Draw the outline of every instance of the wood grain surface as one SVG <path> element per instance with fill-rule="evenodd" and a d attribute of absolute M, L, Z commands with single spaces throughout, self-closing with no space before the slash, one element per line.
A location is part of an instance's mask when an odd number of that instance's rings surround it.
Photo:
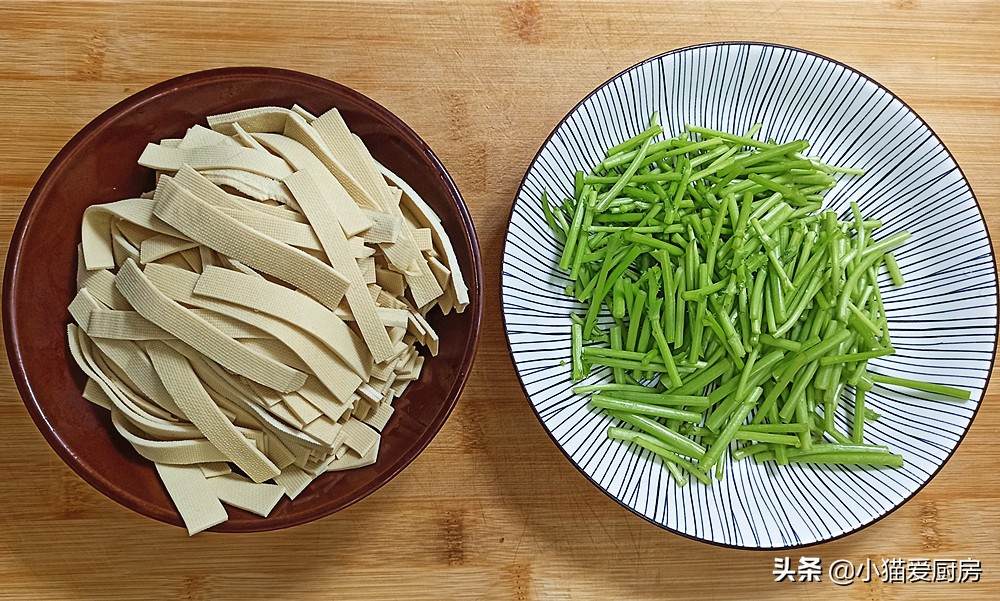
<path fill-rule="evenodd" d="M 722 40 L 770 41 L 801 47 L 841 60 L 884 83 L 923 116 L 952 150 L 974 188 L 991 228 L 1000 232 L 1000 173 L 996 161 L 1000 127 L 1000 6 L 996 1 L 839 0 L 811 3 L 766 1 L 463 2 L 13 2 L 0 0 L 0 237 L 4 251 L 26 195 L 49 160 L 76 131 L 115 102 L 153 83 L 187 72 L 229 65 L 266 65 L 301 70 L 346 84 L 382 103 L 414 128 L 439 155 L 468 201 L 484 256 L 486 308 L 479 354 L 472 379 L 451 419 L 427 450 L 395 480 L 367 500 L 327 519 L 291 530 L 253 535 L 185 535 L 184 531 L 135 515 L 92 490 L 60 461 L 38 434 L 18 396 L 5 362 L 0 371 L 0 599 L 624 599 L 837 598 L 861 600 L 1000 598 L 1000 411 L 997 382 L 961 448 L 933 482 L 897 512 L 868 529 L 835 542 L 788 553 L 735 551 L 702 544 L 655 528 L 622 508 L 588 483 L 561 455 L 534 418 L 515 377 L 502 330 L 498 293 L 500 257 L 507 214 L 521 177 L 545 136 L 578 100 L 613 74 L 646 57 L 685 45 Z M 982 581 L 963 585 L 856 583 L 772 583 L 775 556 L 820 556 L 825 566 L 836 559 L 976 558 L 983 563 Z"/>

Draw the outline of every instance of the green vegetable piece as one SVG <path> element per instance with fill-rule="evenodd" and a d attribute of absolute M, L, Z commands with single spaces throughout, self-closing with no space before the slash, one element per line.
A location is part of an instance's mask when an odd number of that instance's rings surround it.
<path fill-rule="evenodd" d="M 897 262 L 893 254 L 887 252 L 884 256 L 884 262 L 894 284 L 897 287 L 903 286 L 905 282 Z"/>
<path fill-rule="evenodd" d="M 962 400 L 967 400 L 971 398 L 971 392 L 967 390 L 940 384 L 925 382 L 904 378 L 875 374 L 871 373 L 869 376 L 872 382 L 903 387 L 937 394 Z"/>

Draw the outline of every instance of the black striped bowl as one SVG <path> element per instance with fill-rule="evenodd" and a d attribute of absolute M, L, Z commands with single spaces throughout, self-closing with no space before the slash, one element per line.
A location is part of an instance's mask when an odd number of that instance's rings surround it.
<path fill-rule="evenodd" d="M 541 423 L 572 463 L 604 492 L 649 522 L 686 536 L 725 546 L 770 549 L 809 545 L 851 533 L 887 515 L 919 491 L 953 454 L 974 419 L 992 367 L 997 342 L 997 277 L 988 232 L 971 188 L 945 146 L 918 115 L 888 90 L 862 74 L 834 60 L 792 48 L 752 43 L 723 43 L 680 49 L 645 61 L 612 78 L 578 104 L 547 139 L 527 171 L 512 208 L 503 257 L 502 308 L 511 353 L 524 390 Z M 876 470 L 728 461 L 723 480 L 707 487 L 695 481 L 677 489 L 660 462 L 646 451 L 605 438 L 612 420 L 572 393 L 569 377 L 570 312 L 581 308 L 561 291 L 569 281 L 557 266 L 557 246 L 545 224 L 538 200 L 544 188 L 557 198 L 572 195 L 573 171 L 588 170 L 602 159 L 607 148 L 641 131 L 655 109 L 668 135 L 676 135 L 687 122 L 736 133 L 762 122 L 762 136 L 784 142 L 803 137 L 813 143 L 810 152 L 831 163 L 864 168 L 866 176 L 845 178 L 828 196 L 827 205 L 843 213 L 854 199 L 866 215 L 884 220 L 883 236 L 905 229 L 914 237 L 895 253 L 907 283 L 903 288 L 882 287 L 896 355 L 870 361 L 870 371 L 945 383 L 974 391 L 967 403 L 877 387 L 868 396 L 868 405 L 883 416 L 866 427 L 866 442 L 887 445 L 905 457 L 904 468 Z M 607 368 L 596 369 L 589 381 L 611 380 Z M 850 416 L 842 407 L 836 417 L 843 431 Z"/>

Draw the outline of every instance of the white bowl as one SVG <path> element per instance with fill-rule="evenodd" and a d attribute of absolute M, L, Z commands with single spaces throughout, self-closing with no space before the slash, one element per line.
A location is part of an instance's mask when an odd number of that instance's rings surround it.
<path fill-rule="evenodd" d="M 766 44 L 722 43 L 680 49 L 647 60 L 615 76 L 580 102 L 545 141 L 524 177 L 512 209 L 503 258 L 502 307 L 512 357 L 527 397 L 542 424 L 570 461 L 601 490 L 649 522 L 686 536 L 725 546 L 766 549 L 797 547 L 833 539 L 860 529 L 895 510 L 929 482 L 954 452 L 975 416 L 993 365 L 997 338 L 997 280 L 994 257 L 983 217 L 967 181 L 947 149 L 922 119 L 890 91 L 850 67 L 806 51 Z M 585 397 L 572 394 L 570 376 L 570 312 L 581 306 L 562 292 L 568 280 L 557 267 L 558 248 L 545 223 L 539 201 L 544 188 L 555 198 L 571 197 L 574 171 L 588 170 L 603 159 L 605 149 L 640 132 L 657 109 L 667 138 L 678 134 L 687 123 L 738 133 L 762 122 L 761 137 L 784 142 L 805 137 L 812 143 L 809 153 L 829 163 L 862 168 L 867 175 L 847 178 L 828 194 L 826 205 L 843 213 L 853 199 L 867 216 L 884 221 L 879 237 L 905 229 L 914 237 L 895 253 L 906 280 L 904 287 L 881 286 L 896 355 L 870 361 L 871 372 L 933 381 L 972 390 L 972 399 L 964 402 L 877 386 L 867 397 L 867 405 L 883 416 L 865 427 L 866 443 L 885 444 L 904 456 L 905 466 L 895 470 L 727 461 L 724 480 L 706 486 L 694 481 L 678 489 L 658 459 L 647 451 L 607 438 L 605 432 L 616 420 L 589 405 Z M 609 369 L 597 367 L 587 383 L 610 380 Z M 836 417 L 842 431 L 851 416 L 841 407 Z"/>

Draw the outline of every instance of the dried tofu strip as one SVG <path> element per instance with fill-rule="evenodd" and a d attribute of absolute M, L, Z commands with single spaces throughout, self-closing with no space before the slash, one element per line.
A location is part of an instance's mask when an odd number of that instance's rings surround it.
<path fill-rule="evenodd" d="M 116 267 L 112 239 L 112 223 L 118 219 L 123 219 L 159 233 L 180 236 L 179 232 L 161 221 L 153 215 L 154 200 L 137 198 L 123 200 L 111 203 L 90 206 L 84 212 L 82 230 L 82 253 L 87 270 L 110 269 Z"/>
<path fill-rule="evenodd" d="M 182 424 L 164 420 L 150 413 L 148 404 L 141 405 L 139 397 L 133 393 L 127 394 L 126 390 L 114 376 L 110 376 L 102 369 L 91 353 L 90 342 L 82 331 L 71 323 L 68 327 L 68 337 L 71 354 L 78 365 L 102 390 L 115 407 L 122 411 L 131 421 L 145 430 L 166 439 L 179 439 L 190 438 L 192 434 L 191 430 Z"/>
<path fill-rule="evenodd" d="M 403 328 L 389 328 L 390 339 L 392 340 L 394 345 L 393 358 L 397 357 L 408 348 L 408 343 L 402 342 L 408 332 Z"/>
<path fill-rule="evenodd" d="M 334 420 L 339 420 L 346 412 L 350 410 L 350 404 L 339 400 L 326 393 L 314 378 L 309 378 L 303 387 L 295 392 L 298 394 L 328 417 Z"/>
<path fill-rule="evenodd" d="M 404 295 L 406 286 L 402 274 L 389 270 L 382 269 L 376 267 L 375 272 L 377 284 L 389 293 L 398 297 Z"/>
<path fill-rule="evenodd" d="M 200 246 L 197 242 L 165 234 L 159 234 L 142 241 L 140 248 L 140 263 L 145 264 L 155 261 L 169 255 Z"/>
<path fill-rule="evenodd" d="M 349 239 L 349 242 L 351 250 L 351 256 L 355 258 L 362 258 L 373 255 L 375 251 L 373 248 L 366 246 L 363 238 L 356 236 Z"/>
<path fill-rule="evenodd" d="M 275 482 L 285 489 L 285 493 L 290 499 L 294 500 L 313 480 L 315 476 L 309 474 L 300 468 L 294 465 L 290 465 L 281 471 L 279 475 L 274 478 Z"/>
<path fill-rule="evenodd" d="M 324 416 L 303 425 L 302 430 L 320 440 L 327 443 L 331 446 L 335 446 L 335 442 L 342 433 L 343 427 L 341 424 Z M 359 445 L 367 443 L 367 439 L 357 441 Z"/>
<path fill-rule="evenodd" d="M 364 399 L 359 399 L 355 404 L 350 416 L 359 420 L 365 419 L 372 410 L 372 403 Z"/>
<path fill-rule="evenodd" d="M 237 432 L 243 436 L 252 446 L 260 451 L 266 458 L 266 439 L 262 431 L 250 428 L 241 427 L 236 424 L 234 419 L 230 418 Z M 220 404 L 209 395 L 209 398 L 213 400 L 221 409 L 224 405 Z"/>
<path fill-rule="evenodd" d="M 383 324 L 378 315 L 375 304 L 367 292 L 366 282 L 356 261 L 351 256 L 349 244 L 343 230 L 336 225 L 336 215 L 329 195 L 324 193 L 307 171 L 299 171 L 285 180 L 320 240 L 331 264 L 337 271 L 346 275 L 351 284 L 346 293 L 346 299 L 375 363 L 387 359 L 392 346 Z"/>
<path fill-rule="evenodd" d="M 258 339 L 249 339 L 241 341 L 244 345 L 258 353 L 270 357 L 275 360 L 308 374 L 312 375 L 312 369 L 283 342 L 274 338 L 269 335 L 268 338 Z M 310 379 L 307 376 L 307 383 L 302 386 L 307 386 Z"/>
<path fill-rule="evenodd" d="M 152 323 L 137 312 L 102 309 L 92 310 L 87 329 L 88 335 L 97 338 L 104 338 L 128 340 L 159 340 L 176 339 L 173 335 Z M 200 309 L 191 309 L 192 313 L 200 317 L 229 337 L 237 339 L 262 338 L 268 336 L 265 332 L 250 325 L 214 312 Z"/>
<path fill-rule="evenodd" d="M 365 210 L 364 214 L 372 223 L 372 227 L 362 234 L 362 239 L 366 242 L 371 244 L 386 243 L 393 243 L 397 241 L 402 233 L 403 220 L 397 216 L 382 211 L 370 210 Z"/>
<path fill-rule="evenodd" d="M 89 288 L 83 287 L 69 307 L 73 319 L 92 337 L 134 341 L 156 339 L 173 339 L 173 335 L 152 323 L 135 311 L 105 309 L 90 293 Z M 195 315 L 199 316 L 228 336 L 235 338 L 260 338 L 266 336 L 264 332 L 252 326 L 213 312 L 201 310 L 191 310 Z"/>
<path fill-rule="evenodd" d="M 267 439 L 268 445 L 267 454 L 269 458 L 279 469 L 283 469 L 289 465 L 291 465 L 295 462 L 296 458 L 295 454 L 289 449 L 287 445 L 283 443 L 279 437 L 268 431 L 268 435 Z"/>
<path fill-rule="evenodd" d="M 327 198 L 333 205 L 333 211 L 346 236 L 353 236 L 372 227 L 372 221 L 358 206 L 336 178 L 315 154 L 299 142 L 283 135 L 264 133 L 254 134 L 254 139 L 283 158 L 297 171 L 308 171 L 326 192 Z"/>
<path fill-rule="evenodd" d="M 318 409 L 296 393 L 290 393 L 285 396 L 284 402 L 287 406 L 303 424 L 309 424 L 324 414 Z"/>
<path fill-rule="evenodd" d="M 315 452 L 307 452 L 305 453 L 301 453 L 297 455 L 293 464 L 295 466 L 307 471 L 311 474 L 315 476 L 316 473 L 310 472 L 306 468 L 312 458 L 319 454 Z M 324 446 L 329 447 L 329 444 Z"/>
<path fill-rule="evenodd" d="M 207 179 L 217 185 L 230 187 L 249 197 L 258 201 L 266 201 L 271 200 L 297 208 L 294 201 L 280 181 L 269 177 L 265 177 L 251 172 L 232 169 L 204 169 L 199 172 Z M 268 152 L 262 148 L 259 152 Z"/>
<path fill-rule="evenodd" d="M 370 195 L 357 180 L 354 176 L 332 152 L 315 129 L 300 116 L 292 114 L 286 121 L 283 134 L 299 142 L 317 156 L 359 206 L 363 208 L 377 209 L 381 206 L 378 200 Z"/>
<path fill-rule="evenodd" d="M 89 376 L 82 395 L 83 398 L 109 411 L 113 410 L 114 404 L 111 398 L 100 386 L 94 379 Z"/>
<path fill-rule="evenodd" d="M 210 249 L 204 246 L 198 246 L 197 248 L 202 268 L 202 270 L 207 267 L 215 265 L 218 261 L 218 255 Z"/>
<path fill-rule="evenodd" d="M 396 243 L 384 243 L 379 245 L 392 264 L 403 272 L 406 280 L 410 287 L 410 291 L 416 304 L 421 307 L 432 302 L 443 293 L 441 289 L 426 263 L 426 261 L 413 240 L 409 229 L 404 228 L 403 233 Z"/>
<path fill-rule="evenodd" d="M 160 342 L 149 342 L 148 350 L 154 366 L 164 385 L 192 423 L 196 425 L 214 445 L 255 482 L 261 482 L 276 476 L 280 471 L 265 455 L 240 434 L 207 393 L 187 360 L 171 348 Z"/>
<path fill-rule="evenodd" d="M 197 272 L 201 272 L 203 268 L 202 259 L 203 253 L 200 249 L 204 247 L 199 247 L 199 249 L 189 249 L 182 251 L 176 254 L 194 271 Z M 134 262 L 138 263 L 140 261 L 136 260 Z"/>
<path fill-rule="evenodd" d="M 233 473 L 229 464 L 223 459 L 223 460 L 212 462 L 201 462 L 199 465 L 207 479 Z"/>
<path fill-rule="evenodd" d="M 414 238 L 418 250 L 423 251 L 428 251 L 433 249 L 433 239 L 431 230 L 428 228 L 414 228 L 411 234 Z"/>
<path fill-rule="evenodd" d="M 156 463 L 156 469 L 174 504 L 181 515 L 190 536 L 228 520 L 227 512 L 208 484 L 208 480 L 197 466 L 176 466 Z"/>
<path fill-rule="evenodd" d="M 392 389 L 396 397 L 402 396 L 398 385 L 402 384 L 404 385 L 419 378 L 419 376 L 423 362 L 423 358 L 421 357 L 411 372 L 398 373 Z"/>
<path fill-rule="evenodd" d="M 431 229 L 435 246 L 444 256 L 446 265 L 451 273 L 451 279 L 458 303 L 457 310 L 461 313 L 469 303 L 468 289 L 461 272 L 453 246 L 440 220 L 431 208 L 406 182 L 384 166 L 379 163 L 378 167 L 385 178 L 403 191 L 402 205 L 408 207 L 424 226 Z"/>
<path fill-rule="evenodd" d="M 324 466 L 331 460 L 329 455 L 324 456 L 312 456 L 308 458 L 305 464 L 301 467 L 308 473 L 318 477 L 320 475 L 324 472 Z"/>
<path fill-rule="evenodd" d="M 348 326 L 333 313 L 314 300 L 290 289 L 262 280 L 258 280 L 242 274 L 217 268 L 210 268 L 198 279 L 194 290 L 194 294 L 235 303 L 284 320 L 303 329 L 317 338 L 339 356 L 361 377 L 367 377 L 374 360 Z"/>
<path fill-rule="evenodd" d="M 427 303 L 440 296 L 441 290 L 426 264 L 424 257 L 417 249 L 408 230 L 404 230 L 396 243 L 381 243 L 379 246 L 391 266 L 403 274 L 416 301 Z"/>
<path fill-rule="evenodd" d="M 343 164 L 346 170 L 354 176 L 362 188 L 383 207 L 388 207 L 391 202 L 391 198 L 384 180 L 379 175 L 365 159 L 364 155 L 358 151 L 353 135 L 342 118 L 338 110 L 334 108 L 328 111 L 309 124 L 318 133 L 319 137 L 325 145 Z"/>
<path fill-rule="evenodd" d="M 441 287 L 445 288 L 450 278 L 450 271 L 436 258 L 432 257 L 428 259 L 428 265 Z"/>
<path fill-rule="evenodd" d="M 312 228 L 309 224 L 285 220 L 276 220 L 265 214 L 247 210 L 220 208 L 221 212 L 255 230 L 285 244 L 303 249 L 320 250 L 321 246 L 320 242 Z"/>
<path fill-rule="evenodd" d="M 311 123 L 327 147 L 337 149 L 338 154 L 351 168 L 351 173 L 357 177 L 359 183 L 376 201 L 382 210 L 403 218 L 397 203 L 399 199 L 392 193 L 379 173 L 378 166 L 360 139 L 351 133 L 335 108 Z M 390 262 L 406 274 L 414 300 L 421 307 L 431 302 L 444 293 L 431 274 L 413 239 L 409 228 L 404 227 L 401 235 L 396 242 L 383 244 L 382 248 Z"/>
<path fill-rule="evenodd" d="M 378 204 L 362 187 L 329 150 L 316 130 L 299 114 L 284 108 L 274 107 L 263 107 L 259 109 L 249 109 L 221 115 L 214 115 L 208 118 L 208 124 L 213 130 L 232 135 L 235 131 L 231 124 L 238 122 L 245 131 L 252 134 L 269 133 L 280 133 L 300 143 L 316 156 L 341 184 L 360 207 L 376 208 Z M 260 137 L 256 138 L 261 144 L 267 145 Z"/>
<path fill-rule="evenodd" d="M 392 389 L 393 396 L 397 398 L 401 396 L 409 382 L 404 380 L 405 381 L 400 381 L 395 384 Z"/>
<path fill-rule="evenodd" d="M 233 129 L 232 139 L 249 148 L 253 148 L 262 151 L 268 151 L 258 142 L 236 122 L 236 123 L 231 124 Z M 224 136 L 224 134 L 218 134 Z"/>
<path fill-rule="evenodd" d="M 375 262 L 374 258 L 369 257 L 364 259 L 358 259 L 357 261 L 358 267 L 362 275 L 362 282 L 365 284 L 373 284 L 377 283 Z"/>
<path fill-rule="evenodd" d="M 158 196 L 154 210 L 156 215 L 193 239 L 222 254 L 232 257 L 253 268 L 278 278 L 303 290 L 331 309 L 335 309 L 347 290 L 350 281 L 331 267 L 300 251 L 248 227 L 194 196 L 186 190 L 178 186 L 172 186 L 167 184 Z"/>
<path fill-rule="evenodd" d="M 224 146 L 233 146 L 238 144 L 234 139 L 230 137 L 199 125 L 195 125 L 188 129 L 183 138 L 175 145 L 168 145 L 169 147 L 182 148 L 191 148 L 223 145 Z"/>
<path fill-rule="evenodd" d="M 384 254 L 389 264 L 401 273 L 412 276 L 420 275 L 421 271 L 418 263 L 423 258 L 416 249 L 414 244 L 412 248 L 408 248 L 402 233 L 395 243 L 379 243 L 379 247 Z"/>
<path fill-rule="evenodd" d="M 280 180 L 292 173 L 291 169 L 285 161 L 271 154 L 240 146 L 221 146 L 190 148 L 171 148 L 149 143 L 137 161 L 140 165 L 161 171 L 177 171 L 184 165 L 188 165 L 197 170 L 216 169 L 232 169 L 244 171 Z"/>
<path fill-rule="evenodd" d="M 394 372 L 395 365 L 399 360 L 398 358 L 375 365 L 372 371 L 372 377 L 375 378 L 384 379 Z"/>
<path fill-rule="evenodd" d="M 147 275 L 169 298 L 192 306 L 210 309 L 251 324 L 269 333 L 293 350 L 311 369 L 322 383 L 338 398 L 346 398 L 361 384 L 361 378 L 340 358 L 332 354 L 327 348 L 314 338 L 276 318 L 238 306 L 193 294 L 198 275 L 153 264 L 147 267 Z M 252 380 L 283 392 L 290 392 L 290 389 L 270 386 L 259 378 L 241 374 Z M 305 379 L 305 374 L 297 370 L 292 370 L 297 374 L 303 374 L 303 379 L 294 389 L 300 388 Z M 200 351 L 197 346 L 185 340 L 193 347 Z M 251 352 L 243 345 L 244 351 Z M 343 353 L 348 349 L 338 349 Z M 280 364 L 287 369 L 292 369 Z"/>
<path fill-rule="evenodd" d="M 81 254 L 81 260 L 78 267 L 77 280 L 78 289 L 87 288 L 96 300 L 111 309 L 122 310 L 130 309 L 128 302 L 118 291 L 114 284 L 114 275 L 111 271 L 104 269 L 91 271 L 87 271 L 83 263 Z"/>
<path fill-rule="evenodd" d="M 139 262 L 139 249 L 125 238 L 118 226 L 118 222 L 113 222 L 111 226 L 112 254 L 117 268 L 128 259 Z"/>
<path fill-rule="evenodd" d="M 286 108 L 269 106 L 242 110 L 207 117 L 207 122 L 212 129 L 223 134 L 230 135 L 234 134 L 235 130 L 232 124 L 238 122 L 245 131 L 253 133 L 262 132 L 281 132 L 284 128 L 287 117 L 292 111 Z"/>
<path fill-rule="evenodd" d="M 400 211 L 405 221 L 412 230 L 417 230 L 422 228 L 422 223 L 415 215 L 412 209 L 412 206 L 400 204 Z M 433 237 L 431 240 L 432 243 L 431 248 L 421 248 L 422 252 L 429 253 L 433 252 Z M 402 190 L 394 186 L 391 188 L 397 191 L 402 196 Z"/>
<path fill-rule="evenodd" d="M 151 461 L 164 464 L 179 465 L 203 464 L 211 462 L 224 462 L 229 459 L 206 438 L 198 438 L 179 440 L 160 440 L 148 438 L 141 432 L 116 408 L 112 408 L 112 422 L 118 433 L 130 443 L 141 456 Z"/>
<path fill-rule="evenodd" d="M 121 414 L 135 429 L 154 439 L 162 441 L 174 441 L 191 440 L 202 438 L 201 432 L 188 422 L 174 422 L 161 419 L 145 411 L 144 406 L 139 404 L 143 401 L 135 393 L 121 382 L 113 377 L 107 377 L 95 380 L 111 402 L 113 409 Z M 103 372 L 103 365 L 96 354 L 92 363 L 98 372 Z"/>
<path fill-rule="evenodd" d="M 269 408 L 284 401 L 286 396 L 295 394 L 294 392 L 290 393 L 281 393 L 268 388 L 261 386 L 247 380 L 246 385 L 255 395 L 248 397 L 252 400 L 257 400 L 265 406 Z"/>
<path fill-rule="evenodd" d="M 116 279 L 116 285 L 135 310 L 147 319 L 225 367 L 252 380 L 275 389 L 287 392 L 300 388 L 305 380 L 305 374 L 252 352 L 208 322 L 169 298 L 158 289 L 133 262 L 129 261 L 120 269 Z M 146 267 L 150 269 L 161 266 L 154 264 Z"/>
<path fill-rule="evenodd" d="M 362 456 L 366 453 L 379 441 L 379 434 L 370 427 L 359 420 L 352 418 L 342 425 L 346 434 L 345 444 Z"/>
<path fill-rule="evenodd" d="M 359 468 L 374 464 L 377 458 L 380 444 L 376 443 L 365 455 L 359 455 L 355 450 L 350 450 L 344 455 L 331 461 L 325 466 L 324 471 L 333 472 Z"/>
<path fill-rule="evenodd" d="M 409 307 L 411 320 L 409 330 L 423 344 L 427 346 L 432 355 L 437 355 L 439 348 L 439 338 L 435 331 L 422 314 L 412 307 Z"/>
<path fill-rule="evenodd" d="M 380 402 L 382 396 L 380 392 L 367 383 L 363 383 L 357 390 L 361 397 L 366 399 L 374 403 Z"/>
<path fill-rule="evenodd" d="M 78 325 L 86 332 L 89 327 L 90 319 L 94 311 L 102 309 L 102 304 L 95 299 L 87 288 L 83 288 L 78 291 L 76 295 L 69 305 L 68 310 L 71 316 Z"/>
<path fill-rule="evenodd" d="M 96 370 L 104 374 L 106 382 L 119 393 L 118 397 L 122 402 L 121 406 L 127 411 L 130 418 L 135 417 L 152 428 L 158 430 L 162 428 L 173 431 L 177 420 L 184 418 L 184 413 L 174 402 L 166 392 L 141 346 L 129 340 L 103 340 L 99 338 L 90 338 L 90 359 Z"/>
<path fill-rule="evenodd" d="M 384 307 L 377 307 L 378 316 L 382 323 L 387 327 L 405 327 L 409 318 L 409 312 L 404 309 L 399 309 Z M 352 322 L 356 321 L 354 315 L 348 308 L 340 307 L 333 314 L 346 322 Z"/>
<path fill-rule="evenodd" d="M 134 342 L 127 340 L 90 339 L 100 352 L 101 356 L 111 362 L 124 376 L 115 374 L 120 380 L 127 380 L 129 389 L 137 392 L 153 402 L 155 406 L 143 403 L 142 411 L 162 419 L 171 419 L 175 416 L 184 416 L 183 412 L 174 402 L 162 385 L 144 351 Z"/>
<path fill-rule="evenodd" d="M 351 416 L 346 416 L 337 422 L 340 427 L 336 436 L 333 441 L 329 446 L 330 452 L 336 452 L 346 445 L 345 444 L 347 433 L 342 426 Z M 329 455 L 329 452 L 322 454 L 313 453 L 313 457 L 323 457 Z"/>
<path fill-rule="evenodd" d="M 236 260 L 222 255 L 217 255 L 219 266 L 251 276 L 258 279 L 266 279 L 264 276 Z"/>
<path fill-rule="evenodd" d="M 266 408 L 270 413 L 290 426 L 297 429 L 303 430 L 306 424 L 293 412 L 283 403 L 279 403 Z"/>
<path fill-rule="evenodd" d="M 285 445 L 304 446 L 308 448 L 322 448 L 322 443 L 293 430 L 276 420 L 263 408 L 249 400 L 248 394 L 234 377 L 216 364 L 205 359 L 188 347 L 174 348 L 185 355 L 195 372 L 208 388 L 209 392 L 218 403 L 221 397 L 238 406 L 256 419 L 260 425 L 282 440 Z"/>
<path fill-rule="evenodd" d="M 224 503 L 250 512 L 266 518 L 284 495 L 285 489 L 279 485 L 255 483 L 235 474 L 227 474 L 208 479 L 209 488 Z"/>
<path fill-rule="evenodd" d="M 454 294 L 454 288 L 446 285 L 445 294 L 440 297 L 437 302 L 437 306 L 441 309 L 442 314 L 447 315 L 457 306 L 457 301 Z M 425 307 L 428 311 L 433 307 Z"/>
<path fill-rule="evenodd" d="M 186 358 L 197 376 L 200 378 L 208 394 L 225 413 L 230 414 L 234 425 L 243 428 L 242 433 L 249 439 L 261 444 L 260 448 L 264 454 L 268 454 L 267 441 L 261 438 L 264 431 L 269 429 L 256 413 L 248 410 L 249 403 L 243 401 L 255 402 L 250 394 L 244 394 L 244 388 L 229 384 L 239 376 L 233 376 L 218 364 L 209 361 L 186 345 L 179 346 L 172 342 L 164 342 Z M 256 386 L 260 386 L 244 379 L 240 379 L 242 384 Z"/>
<path fill-rule="evenodd" d="M 376 303 L 380 306 L 396 310 L 406 311 L 409 319 L 409 314 L 411 306 L 395 297 L 383 290 L 380 289 L 373 292 L 376 299 Z M 405 323 L 403 325 L 399 327 L 405 327 Z"/>
<path fill-rule="evenodd" d="M 117 230 L 132 247 L 138 250 L 143 241 L 158 234 L 154 231 L 143 227 L 123 220 L 116 220 L 114 226 Z"/>
<path fill-rule="evenodd" d="M 293 445 L 297 446 L 317 444 L 312 439 L 289 428 L 249 401 L 240 384 L 227 372 L 216 364 L 206 361 L 202 356 L 181 343 L 174 348 L 187 358 L 195 372 L 205 385 L 210 396 L 219 405 L 235 412 L 241 421 L 251 424 L 256 428 L 261 428 L 281 440 L 284 446 Z M 284 451 L 274 444 L 267 445 L 278 451 L 267 456 L 281 469 L 288 464 Z"/>
<path fill-rule="evenodd" d="M 304 118 L 308 122 L 314 121 L 317 117 L 304 108 L 297 104 L 294 104 L 291 109 L 291 110 Z"/>
<path fill-rule="evenodd" d="M 395 369 L 398 373 L 407 373 L 412 370 L 413 365 L 416 359 L 419 355 L 415 348 L 411 347 L 398 358 L 399 362 L 396 364 Z"/>
<path fill-rule="evenodd" d="M 385 428 L 394 410 L 390 404 L 382 402 L 373 415 L 370 415 L 364 422 L 380 433 Z"/>
<path fill-rule="evenodd" d="M 393 372 L 388 377 L 384 379 L 372 377 L 369 381 L 370 385 L 381 393 L 382 397 L 384 398 L 388 391 L 390 386 L 392 385 L 397 375 Z"/>
<path fill-rule="evenodd" d="M 134 388 L 121 379 L 111 368 L 100 352 L 86 341 L 86 335 L 78 330 L 78 347 L 83 357 L 85 373 L 95 380 L 111 401 L 115 408 L 137 427 L 152 436 L 165 440 L 182 440 L 200 437 L 201 433 L 189 423 L 158 417 L 163 414 L 148 401 L 135 392 Z M 182 413 L 179 409 L 177 415 Z"/>
<path fill-rule="evenodd" d="M 221 208 L 240 209 L 247 209 L 260 212 L 272 217 L 304 223 L 305 219 L 300 213 L 285 207 L 273 206 L 239 196 L 230 194 L 195 170 L 188 166 L 183 166 L 171 179 L 185 188 L 193 194 L 211 204 Z"/>

